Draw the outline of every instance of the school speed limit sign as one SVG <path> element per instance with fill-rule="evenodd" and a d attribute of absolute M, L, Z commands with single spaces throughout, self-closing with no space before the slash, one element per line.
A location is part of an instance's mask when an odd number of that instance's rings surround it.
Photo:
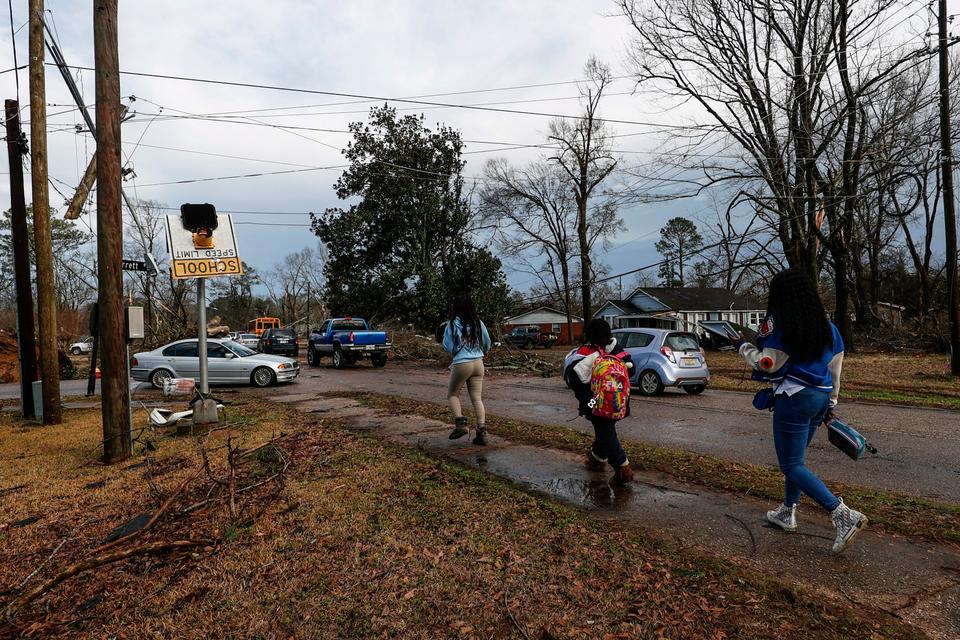
<path fill-rule="evenodd" d="M 243 270 L 237 247 L 234 227 L 231 215 L 218 213 L 216 229 L 205 234 L 193 232 L 184 228 L 180 216 L 170 215 L 166 216 L 166 231 L 168 248 L 171 259 L 171 272 L 174 279 L 186 279 L 242 275 Z"/>

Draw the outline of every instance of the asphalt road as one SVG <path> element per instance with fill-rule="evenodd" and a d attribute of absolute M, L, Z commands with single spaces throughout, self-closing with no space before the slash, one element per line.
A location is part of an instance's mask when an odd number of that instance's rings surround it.
<path fill-rule="evenodd" d="M 830 445 L 822 428 L 812 444 L 807 463 L 825 479 L 875 487 L 960 504 L 960 412 L 862 403 L 844 403 L 842 398 L 837 412 L 870 439 L 880 454 L 854 462 Z M 744 462 L 775 465 L 770 414 L 753 409 L 748 394 L 707 389 L 700 397 L 672 391 L 658 398 L 634 397 L 631 416 L 620 423 L 619 430 L 622 439 L 672 447 Z M 437 402 L 446 402 L 446 372 L 442 370 L 389 363 L 386 368 L 375 370 L 364 364 L 340 372 L 326 367 L 305 370 L 297 383 L 276 388 L 277 395 L 298 394 L 344 389 L 372 391 Z M 489 372 L 485 381 L 484 402 L 488 412 L 546 424 L 554 424 L 589 433 L 593 428 L 576 414 L 574 398 L 559 378 L 533 378 Z M 464 391 L 461 402 L 470 403 Z"/>
<path fill-rule="evenodd" d="M 847 458 L 828 443 L 823 429 L 811 445 L 807 463 L 825 479 L 875 487 L 960 504 L 960 412 L 864 403 L 844 403 L 842 397 L 838 412 L 878 448 L 880 454 L 855 462 Z M 632 416 L 619 423 L 621 439 L 672 447 L 749 463 L 775 465 L 770 415 L 752 408 L 748 394 L 707 389 L 700 397 L 670 391 L 658 398 L 633 397 Z M 298 382 L 272 388 L 277 395 L 304 394 L 334 390 L 366 390 L 436 402 L 446 403 L 446 370 L 391 363 L 385 369 L 373 369 L 366 363 L 340 371 L 325 366 L 317 369 L 304 368 Z M 590 434 L 591 426 L 576 415 L 574 398 L 558 377 L 545 379 L 489 372 L 484 385 L 484 404 L 490 413 L 546 424 L 555 424 Z M 62 381 L 62 395 L 83 395 L 86 391 L 86 381 Z M 0 384 L 0 399 L 19 398 L 18 384 Z M 470 403 L 464 391 L 461 402 Z"/>

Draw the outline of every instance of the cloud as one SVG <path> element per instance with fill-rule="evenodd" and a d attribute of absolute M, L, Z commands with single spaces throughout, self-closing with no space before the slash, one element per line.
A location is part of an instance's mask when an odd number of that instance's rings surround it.
<path fill-rule="evenodd" d="M 624 21 L 606 16 L 613 6 L 607 0 L 446 2 L 422 0 L 327 2 L 179 1 L 122 3 L 119 20 L 121 69 L 385 96 L 408 96 L 571 80 L 581 77 L 583 63 L 594 54 L 617 68 L 627 34 Z M 317 211 L 338 204 L 331 187 L 339 171 L 321 171 L 177 185 L 145 186 L 169 181 L 291 169 L 268 161 L 314 166 L 339 165 L 347 134 L 323 132 L 290 132 L 240 119 L 231 124 L 193 120 L 182 116 L 245 110 L 261 123 L 343 130 L 350 121 L 361 120 L 371 104 L 315 95 L 122 76 L 121 94 L 138 98 L 130 103 L 135 116 L 123 125 L 124 150 L 138 177 L 123 185 L 131 195 L 175 206 L 188 201 L 214 202 L 222 210 Z M 78 181 L 94 143 L 71 129 L 80 121 L 57 70 L 47 68 L 47 90 L 50 118 L 49 150 L 50 172 L 63 192 Z M 548 117 L 441 108 L 421 110 L 429 123 L 442 122 L 461 130 L 465 139 L 542 143 Z M 259 269 L 267 269 L 285 254 L 316 242 L 307 228 L 240 225 L 238 242 L 244 259 Z M 92 16 L 89 3 L 48 0 L 60 44 L 70 64 L 90 65 L 93 59 Z M 507 108 L 573 114 L 578 110 L 574 85 L 471 94 L 437 98 L 459 104 L 555 98 L 562 100 L 511 105 Z M 663 205 L 623 211 L 629 228 L 622 242 L 647 233 L 690 205 Z M 651 103 L 637 96 L 614 96 L 603 105 L 604 117 L 665 121 L 663 113 L 650 114 Z M 619 248 L 600 260 L 615 268 L 630 268 L 653 257 L 651 238 Z M 237 222 L 307 223 L 307 217 L 237 215 Z M 651 150 L 659 143 L 657 137 L 624 138 L 622 149 Z M 94 102 L 94 74 L 77 73 L 87 102 Z M 492 152 L 468 157 L 467 173 L 475 176 Z M 503 151 L 511 161 L 526 162 L 537 156 L 537 150 Z M 253 110 L 304 105 L 303 116 L 281 111 L 249 113 Z M 5 96 L 14 95 L 13 73 L 0 76 Z M 17 34 L 20 64 L 26 60 L 26 31 Z M 154 148 L 158 146 L 254 159 L 235 159 Z M 26 72 L 20 73 L 22 103 L 28 99 Z M 643 126 L 615 125 L 620 134 L 644 130 Z M 16 26 L 26 20 L 26 9 L 14 7 Z M 630 91 L 630 83 L 622 80 L 612 91 Z M 628 156 L 631 164 L 650 159 L 646 155 Z M 468 144 L 468 152 L 489 149 L 486 145 Z M 1 184 L 0 198 L 8 202 L 8 185 Z M 64 199 L 54 191 L 50 202 L 59 206 Z M 10 52 L 8 33 L 0 47 Z"/>

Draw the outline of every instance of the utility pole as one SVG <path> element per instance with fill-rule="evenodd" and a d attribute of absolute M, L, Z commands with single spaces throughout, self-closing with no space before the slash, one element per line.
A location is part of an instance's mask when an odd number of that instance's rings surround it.
<path fill-rule="evenodd" d="M 953 166 L 949 96 L 947 13 L 946 0 L 939 0 L 938 24 L 939 28 L 939 69 L 941 153 L 946 255 L 946 272 L 948 295 L 948 312 L 951 353 L 950 366 L 952 375 L 960 375 L 960 283 L 957 276 L 958 256 L 957 226 L 953 180 Z"/>
<path fill-rule="evenodd" d="M 31 135 L 30 139 L 33 215 L 36 262 L 37 316 L 43 403 L 43 424 L 61 424 L 62 420 L 57 337 L 58 338 L 50 217 L 47 156 L 46 113 L 43 22 L 44 0 L 29 0 L 29 71 Z"/>
<path fill-rule="evenodd" d="M 17 337 L 19 350 L 22 412 L 24 418 L 35 418 L 32 383 L 36 380 L 36 347 L 34 333 L 34 319 L 29 254 L 29 243 L 23 182 L 22 160 L 24 147 L 20 125 L 18 101 L 7 99 L 5 103 L 6 130 L 9 164 L 11 203 L 11 226 L 14 260 L 15 288 L 17 300 Z"/>
<path fill-rule="evenodd" d="M 130 457 L 132 447 L 130 434 L 128 386 L 123 300 L 120 131 L 121 112 L 118 51 L 117 0 L 94 0 L 94 39 L 96 94 L 97 156 L 98 191 L 97 204 L 98 273 L 99 291 L 98 314 L 102 369 L 101 381 L 104 448 L 104 461 L 111 464 Z"/>

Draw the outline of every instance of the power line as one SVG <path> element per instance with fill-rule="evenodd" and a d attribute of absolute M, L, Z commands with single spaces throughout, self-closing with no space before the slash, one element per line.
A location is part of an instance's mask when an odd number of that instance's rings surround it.
<path fill-rule="evenodd" d="M 15 37 L 16 33 L 14 26 L 12 0 L 8 0 L 11 36 L 11 43 L 13 51 L 13 56 L 14 66 L 13 68 L 15 77 L 17 102 L 19 103 L 20 99 L 19 88 L 19 75 L 18 71 L 24 67 L 18 66 L 17 55 L 17 50 Z"/>
<path fill-rule="evenodd" d="M 395 102 L 435 107 L 444 107 L 512 114 L 578 120 L 585 120 L 587 116 L 507 109 L 492 106 L 468 105 L 404 98 L 400 98 L 292 87 L 222 80 L 187 76 L 131 71 L 120 71 L 121 75 L 189 82 L 297 93 L 359 99 L 372 101 Z M 594 122 L 658 127 L 666 129 L 676 129 L 685 130 L 702 127 L 694 125 L 689 126 L 595 117 Z M 67 65 L 71 68 L 93 72 L 93 67 L 74 65 Z"/>

